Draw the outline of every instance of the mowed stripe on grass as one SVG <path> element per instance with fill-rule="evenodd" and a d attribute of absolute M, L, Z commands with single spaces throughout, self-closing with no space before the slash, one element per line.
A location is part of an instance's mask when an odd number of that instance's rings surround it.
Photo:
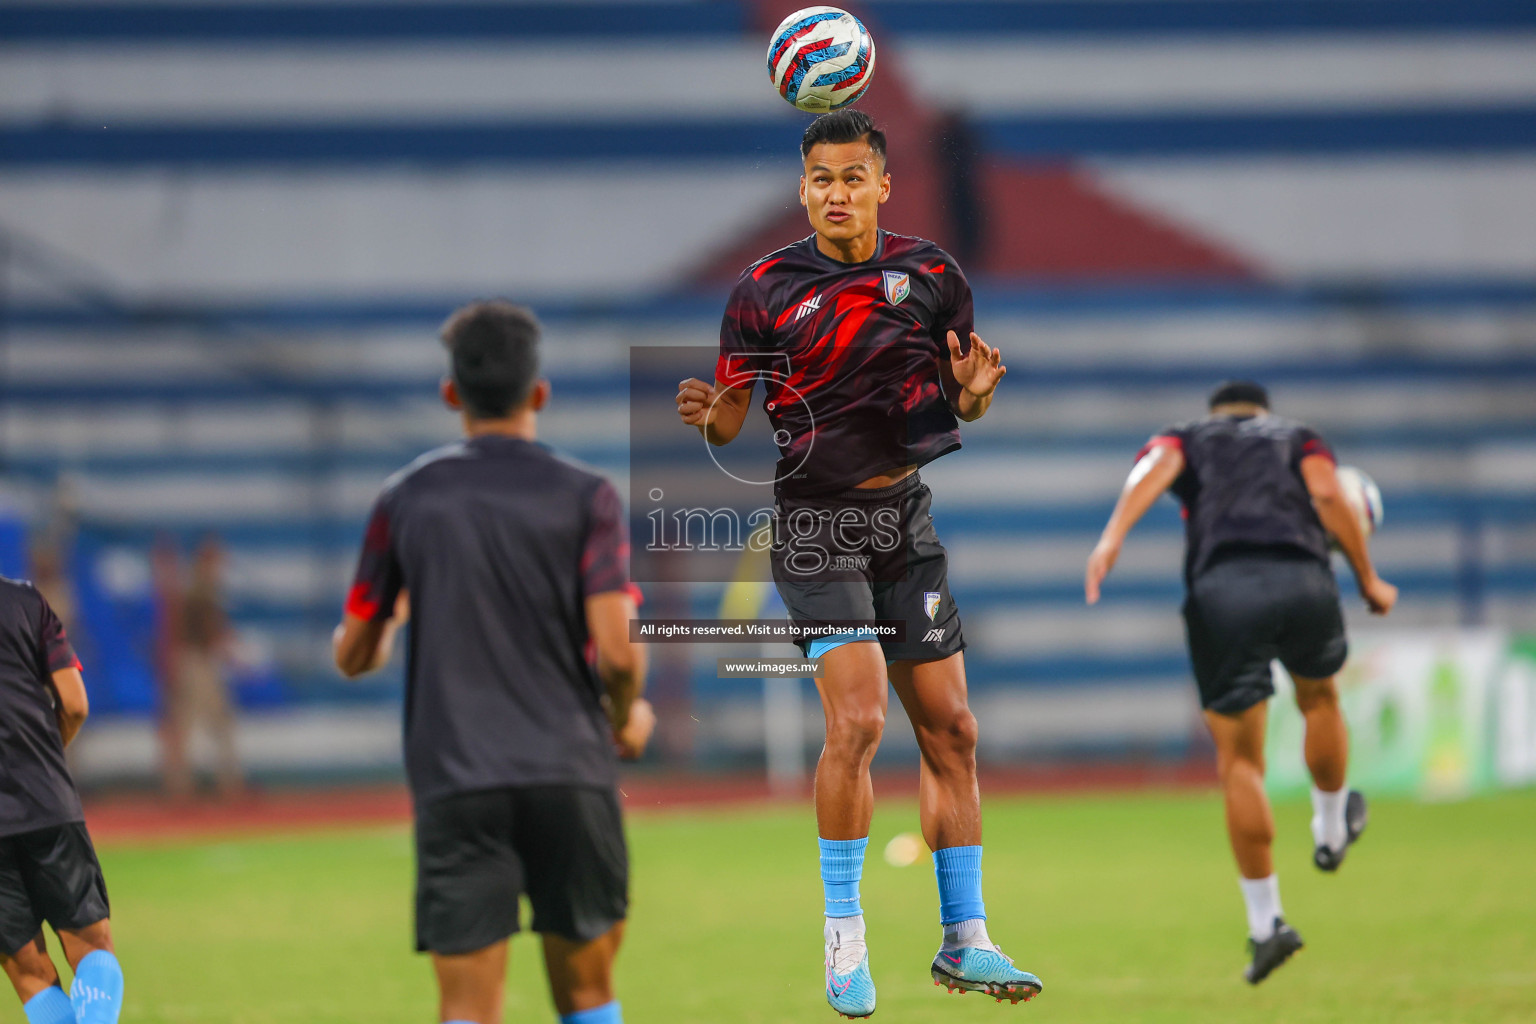
<path fill-rule="evenodd" d="M 885 801 L 877 814 L 863 889 L 881 1021 L 946 1022 L 1025 1016 L 1036 1022 L 1424 1022 L 1515 1022 L 1536 1019 L 1536 889 L 1529 884 L 1536 851 L 1536 792 L 1526 791 L 1448 804 L 1376 801 L 1370 830 L 1336 877 L 1312 869 L 1305 803 L 1277 806 L 1277 862 L 1287 916 L 1306 938 L 1308 948 L 1257 990 L 1243 983 L 1245 919 L 1214 793 L 1001 798 L 987 802 L 985 879 L 991 936 L 1047 986 L 1039 1000 L 1013 1008 L 933 989 L 926 970 L 938 940 L 936 893 L 929 861 L 895 869 L 878 856 L 892 835 L 918 828 L 914 803 Z M 429 965 L 410 951 L 411 854 L 407 831 L 397 827 L 178 845 L 103 843 L 119 948 L 129 982 L 124 1024 L 228 1021 L 232 1024 L 431 1024 L 436 1010 Z M 794 1024 L 836 1019 L 821 999 L 821 910 L 813 816 L 808 806 L 644 813 L 632 817 L 633 913 L 618 978 L 628 1024 Z M 514 942 L 507 1021 L 553 1021 L 534 942 Z"/>

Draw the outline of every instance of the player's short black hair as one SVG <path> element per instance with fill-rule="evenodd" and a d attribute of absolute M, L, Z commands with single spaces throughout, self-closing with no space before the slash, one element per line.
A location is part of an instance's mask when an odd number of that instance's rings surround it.
<path fill-rule="evenodd" d="M 886 137 L 867 113 L 851 108 L 846 108 L 817 117 L 804 131 L 801 144 L 802 159 L 808 156 L 811 148 L 820 143 L 841 144 L 852 143 L 867 139 L 868 143 L 883 165 L 886 161 Z"/>
<path fill-rule="evenodd" d="M 466 411 L 475 419 L 503 419 L 527 399 L 537 379 L 540 327 L 532 311 L 504 300 L 474 301 L 452 313 L 441 328 L 440 336 L 449 353 L 450 374 Z"/>
<path fill-rule="evenodd" d="M 1266 389 L 1256 382 L 1248 380 L 1229 380 L 1220 384 L 1210 395 L 1208 405 L 1213 409 L 1220 405 L 1235 403 L 1244 403 L 1253 404 L 1265 409 L 1269 410 L 1269 397 Z"/>

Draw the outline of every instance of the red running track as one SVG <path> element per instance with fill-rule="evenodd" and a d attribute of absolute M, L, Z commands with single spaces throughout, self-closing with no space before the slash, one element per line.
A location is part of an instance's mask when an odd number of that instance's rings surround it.
<path fill-rule="evenodd" d="M 299 833 L 335 828 L 405 824 L 411 819 L 410 796 L 401 785 L 330 789 L 288 789 L 257 792 L 233 802 L 177 802 L 146 795 L 102 795 L 86 802 L 86 817 L 94 838 L 109 843 L 147 843 Z M 1216 781 L 1212 764 L 1203 762 L 1160 762 L 1081 765 L 1049 764 L 983 772 L 981 782 L 984 794 L 1048 794 L 1109 792 L 1210 786 Z M 775 793 L 764 778 L 754 775 L 699 776 L 632 773 L 625 776 L 620 786 L 627 812 L 765 803 L 794 803 L 806 800 L 810 792 Z M 876 793 L 885 798 L 916 798 L 917 772 L 881 772 L 875 776 Z"/>

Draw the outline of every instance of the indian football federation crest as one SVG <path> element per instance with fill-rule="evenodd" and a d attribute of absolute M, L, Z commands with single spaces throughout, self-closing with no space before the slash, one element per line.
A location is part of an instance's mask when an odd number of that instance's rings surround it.
<path fill-rule="evenodd" d="M 910 293 L 910 277 L 908 273 L 887 270 L 883 272 L 883 281 L 885 294 L 890 304 L 900 304 Z"/>
<path fill-rule="evenodd" d="M 923 596 L 923 602 L 924 610 L 928 618 L 933 622 L 941 596 L 939 592 L 925 592 Z"/>

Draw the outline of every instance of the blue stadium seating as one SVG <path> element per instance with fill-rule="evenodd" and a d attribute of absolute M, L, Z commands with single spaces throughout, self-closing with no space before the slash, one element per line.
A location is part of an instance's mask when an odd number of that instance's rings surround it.
<path fill-rule="evenodd" d="M 700 282 L 700 261 L 793 202 L 794 146 L 804 121 L 765 89 L 753 5 L 731 2 L 545 4 L 114 2 L 0 5 L 0 453 L 15 504 L 38 511 L 62 477 L 82 507 L 103 602 L 142 602 L 145 552 L 154 535 L 218 533 L 230 545 L 233 612 L 263 666 L 244 691 L 250 705 L 379 707 L 399 686 L 347 687 L 328 668 L 327 647 L 368 503 L 387 473 L 455 430 L 433 397 L 442 362 L 431 332 L 457 302 L 496 291 L 532 302 L 548 324 L 549 442 L 624 479 L 629 463 L 628 346 L 694 343 L 706 374 L 724 293 Z M 993 723 L 988 756 L 1124 749 L 1183 750 L 1195 725 L 1181 645 L 1178 516 L 1166 502 L 1135 536 L 1100 609 L 1081 605 L 1080 569 L 1138 445 L 1164 422 L 1196 414 L 1215 380 L 1246 375 L 1270 384 L 1279 410 L 1306 419 L 1383 484 L 1388 520 L 1377 544 L 1384 573 L 1404 586 L 1399 622 L 1415 628 L 1484 623 L 1536 631 L 1536 263 L 1527 226 L 1536 223 L 1536 6 L 1498 0 L 1167 0 L 892 2 L 867 4 L 889 58 L 931 106 L 946 100 L 945 55 L 983 34 L 997 64 L 1066 61 L 1058 90 L 1044 89 L 1022 65 L 1011 80 L 967 93 L 985 159 L 1023 168 L 1054 162 L 1247 266 L 1247 277 L 975 276 L 979 330 L 1006 353 L 1011 371 L 994 413 L 966 430 L 966 448 L 928 469 L 970 639 L 969 679 Z M 755 684 L 719 682 L 701 659 L 691 681 L 701 759 L 754 758 Z M 1317 56 L 1321 94 L 1241 67 L 1275 47 Z M 719 90 L 716 105 L 700 111 L 669 78 L 682 45 Z M 1380 189 L 1414 216 L 1366 212 L 1335 238 L 1306 226 L 1362 207 Z M 1083 71 L 1133 56 L 1151 78 L 1104 85 Z M 1166 67 L 1200 67 L 1210 80 L 1192 99 Z M 142 714 L 153 697 L 131 680 L 115 706 Z M 690 597 L 695 614 L 713 614 L 720 588 L 701 585 Z M 595 226 L 596 242 L 562 245 L 573 217 Z M 1401 70 L 1415 60 L 1439 62 L 1434 89 Z M 604 77 L 593 49 L 635 78 Z M 547 67 L 581 81 L 542 84 Z"/>

